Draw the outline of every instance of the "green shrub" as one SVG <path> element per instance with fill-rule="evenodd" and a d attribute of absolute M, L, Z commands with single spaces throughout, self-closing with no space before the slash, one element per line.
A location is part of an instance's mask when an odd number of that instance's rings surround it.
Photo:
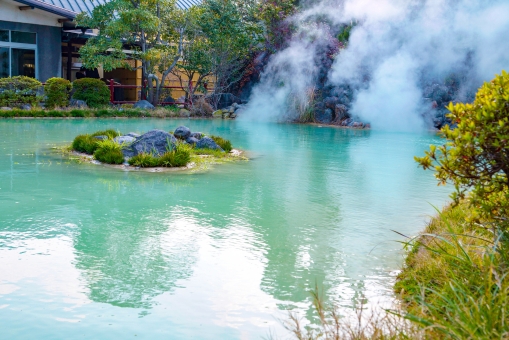
<path fill-rule="evenodd" d="M 86 117 L 88 114 L 88 112 L 84 110 L 76 109 L 70 111 L 70 115 L 73 117 Z"/>
<path fill-rule="evenodd" d="M 221 137 L 217 136 L 210 136 L 210 138 L 214 140 L 225 152 L 229 152 L 232 150 L 232 146 L 230 141 Z"/>
<path fill-rule="evenodd" d="M 159 161 L 160 160 L 152 155 L 153 154 L 147 153 L 141 153 L 137 155 L 132 157 L 128 160 L 128 162 L 131 166 L 144 167 L 155 167 L 160 165 Z"/>
<path fill-rule="evenodd" d="M 44 91 L 47 97 L 45 103 L 45 108 L 63 107 L 67 107 L 69 104 L 70 93 L 72 88 L 72 83 L 68 80 L 61 78 L 55 78 L 57 77 L 48 79 L 44 87 Z"/>
<path fill-rule="evenodd" d="M 99 140 L 90 135 L 86 134 L 82 135 L 78 135 L 74 140 L 72 144 L 72 149 L 79 152 L 83 152 L 89 154 L 93 154 L 97 148 Z"/>
<path fill-rule="evenodd" d="M 120 135 L 120 133 L 119 132 L 112 129 L 108 129 L 106 130 L 98 131 L 91 134 L 92 137 L 99 136 L 106 136 L 110 139 L 112 139 Z"/>
<path fill-rule="evenodd" d="M 108 104 L 110 99 L 110 92 L 106 84 L 102 81 L 98 79 L 88 78 L 83 78 L 74 81 L 73 85 L 74 91 L 73 98 L 76 99 L 85 101 L 89 107 L 93 108 L 97 108 Z"/>
<path fill-rule="evenodd" d="M 94 153 L 94 158 L 99 161 L 109 164 L 122 164 L 124 160 L 123 154 L 121 150 L 121 146 L 112 140 L 108 139 L 97 142 L 97 148 Z"/>
<path fill-rule="evenodd" d="M 17 77 L 0 78 L 0 106 L 18 106 L 24 104 L 28 104 L 35 106 L 42 97 L 38 95 L 38 91 L 42 84 L 37 80 L 33 78 L 22 76 L 15 76 Z"/>
<path fill-rule="evenodd" d="M 187 165 L 190 161 L 191 152 L 191 148 L 189 145 L 182 143 L 177 143 L 175 149 L 171 151 L 165 153 L 159 157 L 159 165 L 166 167 L 182 167 Z"/>

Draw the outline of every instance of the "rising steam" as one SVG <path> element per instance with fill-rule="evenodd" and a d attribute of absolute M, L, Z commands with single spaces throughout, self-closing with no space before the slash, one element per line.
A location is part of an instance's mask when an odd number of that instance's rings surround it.
<path fill-rule="evenodd" d="M 298 113 L 294 108 L 294 103 L 306 104 L 307 94 L 320 77 L 320 55 L 324 53 L 323 48 L 344 24 L 358 23 L 352 30 L 348 46 L 340 51 L 327 75 L 328 84 L 334 86 L 349 85 L 354 91 L 350 114 L 366 122 L 370 122 L 375 129 L 411 130 L 426 127 L 423 114 L 430 109 L 430 102 L 423 99 L 426 85 L 432 82 L 442 83 L 453 75 L 460 80 L 460 88 L 454 100 L 470 100 L 478 87 L 503 69 L 509 69 L 509 4 L 506 0 L 360 0 L 329 1 L 325 0 L 312 5 L 291 19 L 299 30 L 287 47 L 271 57 L 258 85 L 254 90 L 245 117 L 267 120 L 283 120 L 294 119 Z"/>

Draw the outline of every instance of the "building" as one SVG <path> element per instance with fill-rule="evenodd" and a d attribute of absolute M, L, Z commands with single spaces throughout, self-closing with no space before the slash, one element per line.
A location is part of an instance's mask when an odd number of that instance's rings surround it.
<path fill-rule="evenodd" d="M 76 73 L 81 66 L 79 58 L 79 48 L 85 44 L 87 39 L 94 35 L 93 30 L 76 28 L 74 20 L 77 15 L 82 12 L 91 13 L 95 6 L 102 4 L 109 0 L 0 0 L 0 78 L 21 75 L 33 77 L 43 82 L 52 77 L 61 77 L 74 81 Z M 99 69 L 100 76 L 109 79 L 114 79 L 123 84 L 130 85 L 141 85 L 141 72 L 120 69 L 105 73 Z M 183 9 L 199 4 L 202 0 L 178 0 L 177 5 Z M 135 90 L 127 93 L 128 99 L 137 100 Z"/>

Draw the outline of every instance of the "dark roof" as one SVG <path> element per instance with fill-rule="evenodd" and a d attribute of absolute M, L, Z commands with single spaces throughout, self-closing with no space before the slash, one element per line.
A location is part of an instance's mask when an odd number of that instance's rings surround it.
<path fill-rule="evenodd" d="M 14 0 L 14 1 L 42 10 L 71 19 L 75 18 L 77 14 L 84 12 L 91 13 L 96 6 L 104 4 L 109 0 Z M 201 4 L 202 0 L 177 0 L 177 6 L 182 9 L 188 9 L 193 6 Z"/>

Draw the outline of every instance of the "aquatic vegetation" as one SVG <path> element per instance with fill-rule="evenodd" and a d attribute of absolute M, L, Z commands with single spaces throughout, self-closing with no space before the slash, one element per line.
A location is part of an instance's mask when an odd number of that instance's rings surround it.
<path fill-rule="evenodd" d="M 230 152 L 232 150 L 232 146 L 230 141 L 221 137 L 217 136 L 210 136 L 216 143 L 218 145 L 226 152 Z"/>
<path fill-rule="evenodd" d="M 159 160 L 158 158 L 154 156 L 150 153 L 140 153 L 128 159 L 128 161 L 129 165 L 139 167 L 156 167 L 160 165 Z"/>
<path fill-rule="evenodd" d="M 106 136 L 111 139 L 112 139 L 120 135 L 120 133 L 119 132 L 112 129 L 108 129 L 106 130 L 98 131 L 91 134 L 92 137 L 99 136 Z"/>
<path fill-rule="evenodd" d="M 105 139 L 107 140 L 97 141 L 97 148 L 94 153 L 94 158 L 99 161 L 104 163 L 111 164 L 123 164 L 124 158 L 121 147 L 122 146 L 110 139 Z"/>

